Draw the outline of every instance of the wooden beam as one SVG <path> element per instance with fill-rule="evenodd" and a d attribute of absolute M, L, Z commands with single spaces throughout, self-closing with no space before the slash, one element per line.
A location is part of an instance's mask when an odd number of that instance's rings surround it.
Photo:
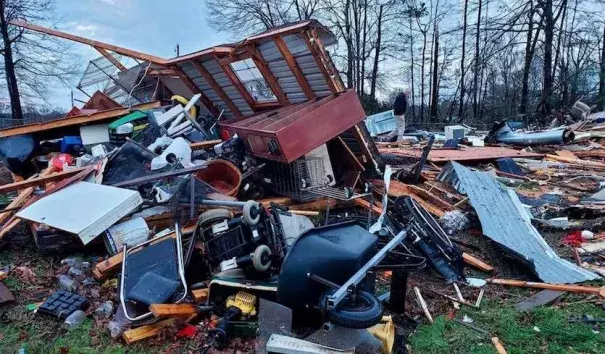
<path fill-rule="evenodd" d="M 95 47 L 97 47 L 115 52 L 129 57 L 162 65 L 169 63 L 166 59 L 136 51 L 98 41 L 52 29 L 27 23 L 28 22 L 17 20 L 9 21 L 12 25 L 57 37 L 66 39 Z"/>
<path fill-rule="evenodd" d="M 192 80 L 189 76 L 187 76 L 181 68 L 177 66 L 173 67 L 173 68 L 178 76 L 189 89 L 195 94 L 201 94 L 200 100 L 212 114 L 217 118 L 220 114 L 218 109 L 207 97 Z"/>
<path fill-rule="evenodd" d="M 219 139 L 215 140 L 203 141 L 202 142 L 192 143 L 189 145 L 192 150 L 201 150 L 211 148 L 218 144 L 219 144 L 223 141 Z"/>
<path fill-rule="evenodd" d="M 333 94 L 340 92 L 334 79 L 334 75 L 328 70 L 329 64 L 325 62 L 323 57 L 320 51 L 317 47 L 317 42 L 308 31 L 304 31 L 302 35 L 306 45 L 314 59 L 317 65 L 325 79 L 330 89 Z"/>
<path fill-rule="evenodd" d="M 464 262 L 472 266 L 485 272 L 492 272 L 494 269 L 494 267 L 471 255 L 465 252 L 462 254 Z"/>
<path fill-rule="evenodd" d="M 358 206 L 362 207 L 368 210 L 370 209 L 370 203 L 366 200 L 362 198 L 354 198 L 354 203 Z M 381 215 L 383 211 L 383 208 L 382 208 L 377 205 L 375 203 L 372 207 L 372 212 L 378 215 Z"/>
<path fill-rule="evenodd" d="M 177 319 L 171 318 L 159 322 L 129 330 L 125 331 L 122 335 L 122 337 L 127 344 L 131 344 L 138 341 L 158 335 L 163 329 L 167 327 L 171 327 L 175 325 Z"/>
<path fill-rule="evenodd" d="M 127 114 L 131 112 L 131 110 L 147 110 L 159 107 L 161 105 L 159 101 L 155 101 L 134 106 L 130 109 L 118 108 L 102 111 L 88 115 L 84 115 L 71 117 L 43 123 L 26 125 L 10 128 L 0 130 L 0 137 L 6 137 L 39 132 L 71 126 L 78 126 L 84 124 L 91 124 L 97 122 L 119 117 Z"/>
<path fill-rule="evenodd" d="M 281 36 L 273 38 L 276 44 L 278 49 L 282 55 L 290 69 L 294 75 L 301 88 L 309 100 L 314 99 L 316 97 L 310 85 L 306 79 L 302 71 L 298 65 L 295 59 L 292 55 L 285 42 Z"/>
<path fill-rule="evenodd" d="M 575 285 L 561 284 L 556 284 L 533 282 L 525 281 L 521 280 L 499 279 L 487 279 L 487 283 L 517 287 L 543 289 L 572 292 L 577 293 L 585 293 L 597 295 L 605 299 L 605 286 L 600 287 L 586 286 Z"/>
<path fill-rule="evenodd" d="M 157 69 L 153 69 L 149 71 L 149 75 L 152 76 L 178 76 L 177 72 L 173 69 L 169 68 L 159 68 Z"/>
<path fill-rule="evenodd" d="M 214 58 L 219 64 L 223 70 L 223 71 L 250 107 L 254 110 L 254 106 L 256 102 L 252 97 L 244 85 L 238 77 L 232 68 L 229 63 L 222 63 L 218 57 Z"/>
<path fill-rule="evenodd" d="M 116 58 L 107 51 L 101 47 L 95 46 L 94 48 L 100 53 L 122 72 L 124 72 L 128 70 L 125 66 L 120 63 Z"/>
<path fill-rule="evenodd" d="M 319 50 L 320 55 L 324 62 L 328 63 L 328 68 L 331 72 L 333 78 L 339 92 L 342 92 L 346 90 L 346 87 L 343 82 L 341 76 L 340 78 L 339 72 L 336 68 L 331 58 L 325 49 L 325 47 L 322 42 L 318 34 L 317 33 L 316 29 L 311 29 L 311 36 L 316 43 Z"/>
<path fill-rule="evenodd" d="M 253 44 L 252 44 L 247 47 L 252 59 L 259 70 L 272 90 L 276 97 L 278 101 L 281 105 L 286 105 L 291 104 L 282 88 L 279 84 L 277 78 L 273 74 L 270 69 L 267 63 L 264 59 L 262 55 L 256 48 Z"/>
<path fill-rule="evenodd" d="M 0 186 L 0 194 L 4 194 L 21 190 L 31 187 L 37 186 L 41 186 L 53 181 L 60 180 L 74 175 L 86 169 L 87 168 L 78 168 L 71 170 L 64 171 L 54 174 L 45 176 L 41 176 L 36 178 L 31 178 L 20 182 L 16 182 Z"/>
<path fill-rule="evenodd" d="M 204 78 L 208 82 L 212 88 L 226 104 L 231 112 L 237 117 L 241 117 L 243 116 L 241 112 L 235 105 L 233 102 L 223 90 L 213 77 L 207 70 L 203 65 L 195 61 L 190 62 L 193 66 Z"/>
<path fill-rule="evenodd" d="M 152 312 L 155 317 L 160 319 L 167 318 L 188 318 L 193 315 L 197 314 L 197 308 L 192 304 L 152 304 L 149 308 L 150 312 Z"/>

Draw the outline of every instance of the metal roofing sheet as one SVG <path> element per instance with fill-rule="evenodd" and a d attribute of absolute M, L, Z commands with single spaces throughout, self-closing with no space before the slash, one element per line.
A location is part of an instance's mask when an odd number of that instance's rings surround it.
<path fill-rule="evenodd" d="M 489 173 L 481 171 L 474 171 L 456 162 L 450 162 L 442 171 L 437 180 L 448 182 L 460 192 L 467 195 L 479 218 L 485 235 L 519 257 L 534 269 L 535 273 L 542 281 L 552 283 L 576 283 L 599 278 L 596 274 L 581 268 L 559 257 L 546 242 L 531 222 L 530 218 L 514 190 L 506 187 L 497 182 Z"/>

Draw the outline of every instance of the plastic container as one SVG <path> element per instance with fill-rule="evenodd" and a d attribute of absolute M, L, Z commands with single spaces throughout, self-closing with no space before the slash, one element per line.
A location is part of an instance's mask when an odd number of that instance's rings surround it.
<path fill-rule="evenodd" d="M 233 164 L 227 161 L 221 160 L 213 160 L 208 162 L 208 166 L 204 169 L 196 173 L 196 177 L 206 182 L 224 194 L 231 196 L 235 196 L 239 190 L 242 180 L 242 175 L 239 169 Z"/>
<path fill-rule="evenodd" d="M 96 315 L 101 317 L 108 318 L 113 314 L 114 310 L 114 305 L 112 301 L 106 301 L 94 311 Z"/>
<path fill-rule="evenodd" d="M 84 311 L 80 310 L 77 310 L 74 312 L 69 316 L 65 319 L 64 324 L 67 329 L 72 330 L 80 326 L 80 325 L 83 321 L 85 317 L 86 316 Z"/>
<path fill-rule="evenodd" d="M 72 292 L 76 290 L 77 284 L 77 283 L 74 279 L 67 275 L 61 274 L 63 275 L 59 275 L 58 279 L 59 281 L 59 285 L 61 289 Z"/>

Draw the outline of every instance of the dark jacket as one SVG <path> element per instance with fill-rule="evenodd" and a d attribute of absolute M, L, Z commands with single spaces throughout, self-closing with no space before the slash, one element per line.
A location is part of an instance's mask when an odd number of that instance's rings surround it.
<path fill-rule="evenodd" d="M 394 110 L 393 114 L 396 116 L 404 115 L 406 111 L 407 107 L 407 101 L 406 97 L 403 93 L 399 93 L 396 97 L 393 106 L 393 110 Z"/>

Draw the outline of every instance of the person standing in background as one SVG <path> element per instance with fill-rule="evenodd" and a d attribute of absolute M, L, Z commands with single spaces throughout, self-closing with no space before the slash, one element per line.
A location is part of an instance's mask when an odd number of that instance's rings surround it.
<path fill-rule="evenodd" d="M 387 141 L 391 141 L 397 135 L 397 141 L 403 141 L 403 135 L 405 132 L 405 115 L 407 108 L 407 97 L 411 90 L 405 90 L 397 95 L 394 102 L 393 107 L 393 113 L 397 128 L 387 135 Z"/>

